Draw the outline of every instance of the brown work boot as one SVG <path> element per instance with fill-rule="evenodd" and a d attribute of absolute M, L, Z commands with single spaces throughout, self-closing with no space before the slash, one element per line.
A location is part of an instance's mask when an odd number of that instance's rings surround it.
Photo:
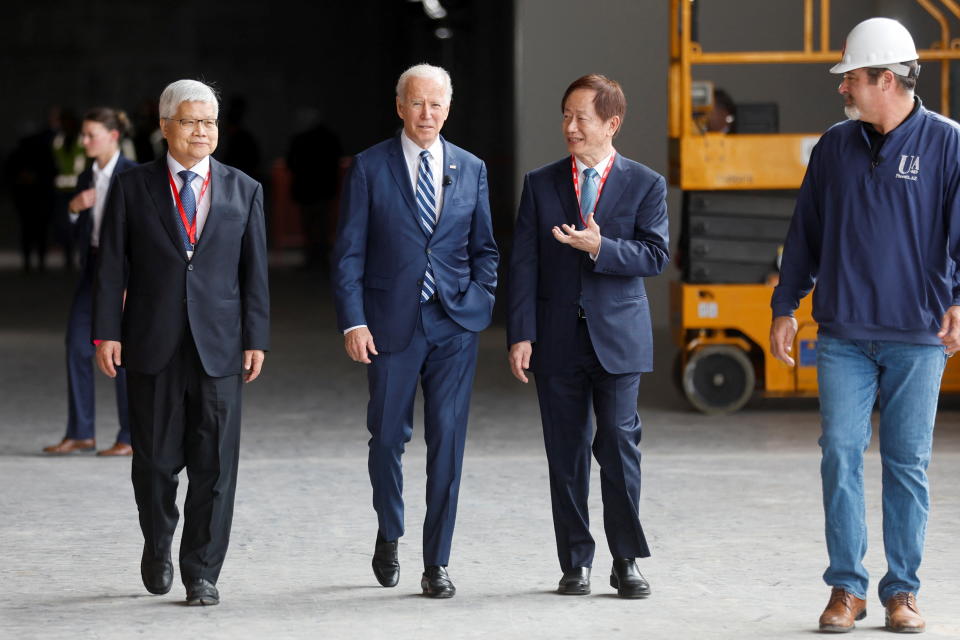
<path fill-rule="evenodd" d="M 925 622 L 918 611 L 915 594 L 907 592 L 899 592 L 887 600 L 885 604 L 886 610 L 886 626 L 888 630 L 900 633 L 921 633 L 925 631 Z"/>
<path fill-rule="evenodd" d="M 844 633 L 855 629 L 855 620 L 862 620 L 866 615 L 866 602 L 843 589 L 838 587 L 833 587 L 829 601 L 819 620 L 819 629 L 825 632 Z"/>
<path fill-rule="evenodd" d="M 79 439 L 64 438 L 59 444 L 48 446 L 43 449 L 44 453 L 60 455 L 77 452 L 85 452 L 95 450 L 95 439 Z"/>

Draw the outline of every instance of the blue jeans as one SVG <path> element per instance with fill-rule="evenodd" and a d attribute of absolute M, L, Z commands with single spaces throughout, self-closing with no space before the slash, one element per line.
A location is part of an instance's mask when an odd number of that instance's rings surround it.
<path fill-rule="evenodd" d="M 867 547 L 863 479 L 863 455 L 871 442 L 871 412 L 878 399 L 880 418 L 879 438 L 882 467 L 883 540 L 888 569 L 878 586 L 881 603 L 899 592 L 919 592 L 917 572 L 921 562 L 929 507 L 927 476 L 940 384 L 946 358 L 944 347 L 896 342 L 842 339 L 821 335 L 816 346 L 822 425 L 821 445 L 822 453 L 821 471 L 825 517 L 825 532 L 830 565 L 822 576 L 829 586 L 842 588 L 865 600 L 869 576 L 862 563 Z"/>

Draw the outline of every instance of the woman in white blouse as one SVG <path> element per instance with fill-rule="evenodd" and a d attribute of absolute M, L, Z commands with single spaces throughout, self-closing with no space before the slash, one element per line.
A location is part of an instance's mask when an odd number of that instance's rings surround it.
<path fill-rule="evenodd" d="M 123 156 L 120 149 L 121 140 L 129 131 L 129 121 L 123 111 L 105 107 L 91 109 L 83 118 L 81 140 L 87 156 L 94 161 L 78 178 L 78 190 L 67 206 L 75 236 L 75 244 L 84 263 L 71 307 L 66 336 L 69 411 L 65 436 L 60 443 L 44 448 L 44 453 L 63 454 L 95 450 L 95 393 L 93 357 L 95 350 L 91 335 L 92 293 L 96 269 L 99 235 L 108 194 L 113 176 L 137 164 Z M 102 456 L 132 456 L 128 418 L 126 378 L 121 368 L 115 379 L 120 430 L 113 446 L 97 453 Z"/>

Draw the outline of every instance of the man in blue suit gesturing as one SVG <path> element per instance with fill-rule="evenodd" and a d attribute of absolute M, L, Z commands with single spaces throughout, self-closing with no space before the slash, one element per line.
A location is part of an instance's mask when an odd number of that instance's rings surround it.
<path fill-rule="evenodd" d="M 601 75 L 587 75 L 572 83 L 562 98 L 563 132 L 570 156 L 526 174 L 514 236 L 508 292 L 508 327 L 509 361 L 513 375 L 526 384 L 526 369 L 535 372 L 549 469 L 553 516 L 562 576 L 557 592 L 567 595 L 588 595 L 595 545 L 589 531 L 588 497 L 591 447 L 600 465 L 605 531 L 613 562 L 610 582 L 621 597 L 647 597 L 651 588 L 638 569 L 634 558 L 650 556 L 639 518 L 641 425 L 636 406 L 641 372 L 652 371 L 652 334 L 643 277 L 659 274 L 668 261 L 668 228 L 665 179 L 649 169 L 616 153 L 612 142 L 622 122 L 627 102 L 619 84 Z M 595 437 L 590 414 L 591 405 L 597 420 Z"/>
<path fill-rule="evenodd" d="M 402 73 L 397 84 L 396 110 L 403 122 L 403 132 L 356 155 L 343 191 L 338 232 L 333 257 L 333 284 L 339 329 L 344 332 L 345 348 L 352 360 L 368 364 L 369 401 L 367 423 L 370 434 L 368 464 L 379 527 L 372 564 L 376 579 L 385 587 L 395 586 L 399 578 L 397 539 L 404 534 L 401 456 L 412 435 L 413 406 L 418 379 L 424 394 L 424 435 L 427 446 L 427 510 L 423 530 L 423 594 L 439 598 L 451 598 L 456 590 L 446 570 L 454 529 L 470 398 L 478 348 L 477 333 L 489 325 L 493 308 L 498 252 L 493 238 L 485 163 L 438 136 L 449 112 L 453 86 L 446 70 L 421 63 Z"/>

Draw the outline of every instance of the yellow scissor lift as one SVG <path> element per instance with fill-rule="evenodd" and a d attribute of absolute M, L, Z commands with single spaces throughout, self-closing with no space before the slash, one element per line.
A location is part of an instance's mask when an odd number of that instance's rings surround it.
<path fill-rule="evenodd" d="M 839 62 L 842 52 L 829 50 L 830 0 L 819 0 L 819 48 L 814 47 L 814 0 L 803 0 L 803 50 L 774 51 L 706 52 L 692 38 L 691 0 L 670 0 L 669 134 L 670 182 L 684 191 L 684 224 L 688 224 L 691 199 L 732 198 L 732 202 L 747 203 L 767 195 L 789 198 L 801 185 L 810 151 L 820 134 L 736 134 L 706 132 L 696 115 L 695 93 L 712 101 L 712 90 L 692 81 L 693 66 L 814 63 L 825 65 Z M 793 351 L 798 366 L 791 368 L 771 357 L 769 343 L 771 282 L 759 278 L 752 281 L 716 283 L 687 274 L 683 281 L 671 283 L 671 327 L 678 350 L 674 374 L 685 396 L 695 408 L 706 413 L 727 413 L 739 410 L 756 392 L 766 397 L 816 396 L 818 392 L 815 363 L 817 326 L 812 317 L 810 296 L 804 299 L 796 313 L 799 329 Z M 951 41 L 948 21 L 943 9 L 960 21 L 960 3 L 955 0 L 915 0 L 940 26 L 941 40 L 919 53 L 922 64 L 939 60 L 941 92 L 940 113 L 949 114 L 949 61 L 960 59 L 960 41 Z M 941 384 L 944 392 L 960 392 L 960 365 L 955 357 L 949 361 Z M 744 252 L 752 251 L 750 245 L 767 246 L 743 240 Z M 771 255 L 770 270 L 775 274 L 776 255 Z"/>

